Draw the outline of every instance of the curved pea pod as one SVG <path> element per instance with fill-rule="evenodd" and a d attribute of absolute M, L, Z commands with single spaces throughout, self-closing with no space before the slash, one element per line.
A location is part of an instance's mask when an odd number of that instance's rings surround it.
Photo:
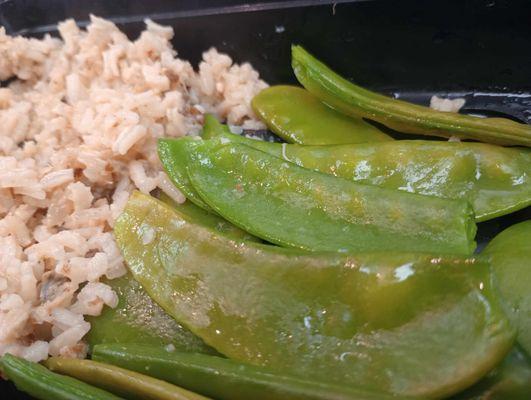
<path fill-rule="evenodd" d="M 331 107 L 345 114 L 356 117 L 364 117 L 381 123 L 389 127 L 402 132 L 447 137 L 454 136 L 465 139 L 471 139 L 495 144 L 506 145 L 531 146 L 531 126 L 502 118 L 482 118 L 454 113 L 441 112 L 422 106 L 390 98 L 386 96 L 372 92 L 354 84 L 343 78 L 310 54 L 300 46 L 292 46 L 292 65 L 294 73 L 301 84 L 310 92 Z"/>
<path fill-rule="evenodd" d="M 503 305 L 511 321 L 518 331 L 517 340 L 527 353 L 531 356 L 531 219 L 510 227 L 499 234 L 489 243 L 482 254 L 490 259 L 493 274 Z"/>
<path fill-rule="evenodd" d="M 220 400 L 346 400 L 398 400 L 405 399 L 383 393 L 330 384 L 323 382 L 305 380 L 295 377 L 279 374 L 272 370 L 266 368 L 254 366 L 219 357 L 188 353 L 169 352 L 155 346 L 137 346 L 105 345 L 95 347 L 94 357 L 99 360 L 144 373 Z"/>
<path fill-rule="evenodd" d="M 225 134 L 232 134 L 228 126 L 220 123 L 214 115 L 210 114 L 206 114 L 204 117 L 204 122 L 202 131 L 201 136 L 202 138 L 207 139 L 213 138 Z"/>
<path fill-rule="evenodd" d="M 216 353 L 213 349 L 205 344 L 202 340 L 176 321 L 152 300 L 139 283 L 129 273 L 124 276 L 106 282 L 116 293 L 118 297 L 118 305 L 114 308 L 106 307 L 98 317 L 86 317 L 91 324 L 91 329 L 84 338 L 91 347 L 97 344 L 106 343 L 140 343 L 158 345 L 172 345 L 176 348 L 185 351 Z"/>
<path fill-rule="evenodd" d="M 186 166 L 189 160 L 189 151 L 199 143 L 200 139 L 193 137 L 184 137 L 171 141 L 167 139 L 160 139 L 157 145 L 158 155 L 163 167 L 172 183 L 184 194 L 186 198 L 201 208 L 211 212 L 212 210 L 201 198 L 190 183 L 186 170 Z M 170 143 L 175 145 L 169 146 Z M 178 145 L 173 143 L 179 143 Z"/>
<path fill-rule="evenodd" d="M 121 400 L 117 396 L 73 378 L 54 373 L 43 366 L 6 353 L 0 360 L 0 365 L 3 373 L 9 380 L 13 381 L 17 388 L 37 399 L 44 400 Z"/>
<path fill-rule="evenodd" d="M 236 135 L 223 135 L 230 140 L 244 144 L 294 163 L 302 167 L 365 184 L 437 197 L 468 200 L 472 204 L 477 222 L 484 221 L 519 210 L 531 205 L 531 150 L 522 148 L 506 148 L 482 143 L 406 140 L 381 143 L 368 143 L 353 145 L 323 146 L 309 146 L 287 145 L 252 140 Z"/>
<path fill-rule="evenodd" d="M 50 370 L 79 379 L 83 381 L 129 399 L 146 400 L 208 400 L 207 398 L 174 385 L 166 382 L 143 374 L 96 361 L 54 357 L 47 360 L 45 364 Z"/>
<path fill-rule="evenodd" d="M 503 361 L 492 371 L 488 375 L 475 385 L 461 393 L 451 398 L 451 400 L 528 400 L 531 393 L 531 363 L 524 353 L 515 347 Z"/>
<path fill-rule="evenodd" d="M 221 353 L 234 360 L 259 366 L 266 366 L 278 372 L 308 379 L 405 395 L 437 398 L 452 394 L 472 384 L 499 363 L 512 346 L 514 333 L 491 293 L 488 265 L 475 259 L 434 257 L 426 254 L 386 253 L 368 253 L 356 255 L 344 255 L 336 253 L 312 253 L 229 239 L 199 226 L 188 223 L 170 209 L 151 197 L 136 193 L 131 198 L 115 226 L 116 239 L 131 271 L 156 301 L 169 313 Z M 141 239 L 146 229 L 155 232 L 154 240 L 145 245 Z"/>
<path fill-rule="evenodd" d="M 393 139 L 369 123 L 360 118 L 352 118 L 338 112 L 322 103 L 309 92 L 301 88 L 293 86 L 280 85 L 267 88 L 256 95 L 251 102 L 254 112 L 265 122 L 269 129 L 289 143 L 296 143 L 304 145 L 321 145 L 388 141 Z"/>
<path fill-rule="evenodd" d="M 474 237 L 476 229 L 472 210 L 467 201 L 442 199 L 364 185 L 308 170 L 247 146 L 219 141 L 206 141 L 191 150 L 187 169 L 191 183 L 206 203 L 227 220 L 256 236 L 276 244 L 313 251 L 367 251 L 378 250 L 422 251 L 461 254 L 471 254 L 475 247 Z"/>

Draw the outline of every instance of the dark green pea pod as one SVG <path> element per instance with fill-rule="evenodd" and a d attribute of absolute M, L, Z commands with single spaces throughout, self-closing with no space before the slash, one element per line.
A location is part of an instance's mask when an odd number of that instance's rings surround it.
<path fill-rule="evenodd" d="M 233 143 L 224 143 L 223 139 L 207 141 L 190 149 L 187 168 L 192 185 L 208 205 L 229 221 L 256 236 L 276 244 L 313 251 L 378 251 L 382 250 L 415 251 L 461 254 L 471 254 L 475 247 L 474 237 L 476 229 L 472 210 L 467 201 L 443 199 L 364 185 L 308 170 L 247 146 Z M 179 142 L 166 141 L 169 156 Z"/>
<path fill-rule="evenodd" d="M 0 364 L 3 374 L 16 385 L 17 389 L 26 393 L 37 399 L 44 400 L 120 400 L 120 398 L 110 393 L 81 381 L 76 379 L 51 372 L 43 366 L 6 353 L 0 360 Z"/>
<path fill-rule="evenodd" d="M 91 347 L 97 344 L 106 343 L 140 343 L 156 345 L 171 345 L 182 351 L 204 352 L 212 354 L 217 353 L 199 338 L 177 322 L 153 301 L 138 282 L 129 273 L 122 277 L 106 281 L 118 295 L 118 305 L 114 308 L 106 307 L 98 317 L 86 317 L 91 324 L 91 329 L 84 338 Z"/>
<path fill-rule="evenodd" d="M 118 345 L 104 345 L 96 347 L 93 357 L 99 360 L 147 374 L 219 400 L 361 400 L 398 400 L 405 399 L 383 393 L 330 384 L 313 380 L 306 380 L 286 375 L 281 375 L 270 369 L 250 365 L 223 358 L 190 353 L 169 352 L 159 347 L 131 345 L 126 346 Z"/>
<path fill-rule="evenodd" d="M 241 242 L 220 236 L 212 231 L 187 222 L 165 205 L 146 195 L 134 193 L 115 226 L 116 238 L 131 272 L 153 298 L 169 313 L 221 353 L 234 360 L 259 366 L 266 366 L 280 373 L 316 380 L 404 395 L 437 398 L 453 394 L 475 382 L 499 363 L 512 346 L 514 334 L 502 311 L 492 297 L 488 265 L 475 259 L 400 253 L 369 253 L 354 255 L 331 253 L 312 253 L 249 242 Z M 143 239 L 145 231 L 155 232 L 154 239 L 146 245 Z"/>
<path fill-rule="evenodd" d="M 475 385 L 461 393 L 451 398 L 451 400 L 528 400 L 531 393 L 531 363 L 524 353 L 515 347 L 503 361 L 499 366 L 498 366 L 479 382 Z"/>
<path fill-rule="evenodd" d="M 305 168 L 366 184 L 444 198 L 465 199 L 472 204 L 477 222 L 484 221 L 519 210 L 531 205 L 531 150 L 522 148 L 506 148 L 482 143 L 406 140 L 381 143 L 367 143 L 354 145 L 316 146 L 285 145 L 248 139 L 237 135 L 219 134 L 223 137 L 235 142 L 244 144 L 294 163 Z"/>
<path fill-rule="evenodd" d="M 360 118 L 352 118 L 338 112 L 324 104 L 306 90 L 293 86 L 280 85 L 266 88 L 254 97 L 251 103 L 254 111 L 266 124 L 270 130 L 289 143 L 296 143 L 304 145 L 321 145 L 388 141 L 394 140 L 374 126 Z"/>
<path fill-rule="evenodd" d="M 502 302 L 511 322 L 517 329 L 517 341 L 531 357 L 531 219 L 512 226 L 497 235 L 488 245 L 482 254 L 490 259 L 492 270 L 496 285 L 499 291 Z"/>
<path fill-rule="evenodd" d="M 83 381 L 129 399 L 140 400 L 208 400 L 207 398 L 164 381 L 147 375 L 121 368 L 116 366 L 94 361 L 66 358 L 50 358 L 44 363 L 50 370 L 79 379 Z"/>
<path fill-rule="evenodd" d="M 436 136 L 449 137 L 453 136 L 465 139 L 471 139 L 501 145 L 531 146 L 531 126 L 502 118 L 482 118 L 454 113 L 443 112 L 395 99 L 375 93 L 356 85 L 340 76 L 310 54 L 300 46 L 292 46 L 292 65 L 294 73 L 301 84 L 310 92 L 325 103 L 340 112 L 355 117 L 362 117 L 379 122 L 391 128 L 402 132 Z"/>

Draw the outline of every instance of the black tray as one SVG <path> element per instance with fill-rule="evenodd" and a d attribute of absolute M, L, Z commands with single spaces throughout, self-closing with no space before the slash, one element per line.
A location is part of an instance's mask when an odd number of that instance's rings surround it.
<path fill-rule="evenodd" d="M 54 24 L 66 18 L 74 18 L 82 25 L 86 25 L 89 13 L 112 19 L 131 37 L 136 37 L 143 28 L 143 19 L 149 17 L 160 23 L 173 26 L 175 30 L 174 46 L 181 57 L 197 64 L 203 51 L 214 45 L 238 62 L 250 61 L 268 83 L 296 83 L 290 68 L 290 43 L 300 43 L 344 75 L 367 87 L 425 105 L 433 94 L 467 98 L 465 112 L 507 116 L 531 124 L 531 54 L 528 47 L 531 40 L 531 2 L 527 0 L 450 0 L 437 2 L 425 0 L 377 1 L 270 1 L 248 2 L 224 0 L 137 1 L 117 0 L 62 0 L 0 0 L 0 22 L 10 34 L 20 34 L 39 37 L 46 33 L 56 34 Z M 503 228 L 531 217 L 531 207 L 519 212 L 479 224 L 478 241 L 481 247 Z M 0 399 L 29 399 L 8 383 L 0 382 Z"/>

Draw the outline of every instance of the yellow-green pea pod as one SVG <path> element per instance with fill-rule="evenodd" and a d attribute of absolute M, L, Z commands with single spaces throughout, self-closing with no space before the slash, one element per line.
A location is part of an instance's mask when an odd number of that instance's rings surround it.
<path fill-rule="evenodd" d="M 52 371 L 78 379 L 116 394 L 128 399 L 141 400 L 208 400 L 205 397 L 161 380 L 133 371 L 96 361 L 67 358 L 57 358 L 53 357 L 45 361 L 45 365 Z"/>
<path fill-rule="evenodd" d="M 44 400 L 120 400 L 121 398 L 103 390 L 76 379 L 58 374 L 52 372 L 43 366 L 6 353 L 0 360 L 0 366 L 3 373 L 9 380 L 13 381 L 17 389 L 28 394 L 37 399 Z"/>
<path fill-rule="evenodd" d="M 147 374 L 219 400 L 367 400 L 406 400 L 406 397 L 399 397 L 379 392 L 361 389 L 344 385 L 342 386 L 314 380 L 308 380 L 278 373 L 270 369 L 246 364 L 223 358 L 199 354 L 176 352 L 169 352 L 161 347 L 137 345 L 104 345 L 95 347 L 93 357 L 102 361 Z"/>
<path fill-rule="evenodd" d="M 414 193 L 445 198 L 464 199 L 470 202 L 474 210 L 476 222 L 484 221 L 519 210 L 531 205 L 531 150 L 524 148 L 507 148 L 483 143 L 406 140 L 377 143 L 366 143 L 354 145 L 320 146 L 310 146 L 290 145 L 253 140 L 238 135 L 219 134 L 229 140 L 250 146 L 296 164 L 302 167 L 361 183 Z"/>
<path fill-rule="evenodd" d="M 340 112 L 355 117 L 362 117 L 379 122 L 386 126 L 402 132 L 445 137 L 455 136 L 464 139 L 471 139 L 489 143 L 513 146 L 531 146 L 531 126 L 502 118 L 482 118 L 454 113 L 443 112 L 388 97 L 368 90 L 356 85 L 340 76 L 305 50 L 300 46 L 292 46 L 292 68 L 299 82 L 310 92 L 325 103 Z"/>
<path fill-rule="evenodd" d="M 390 141 L 394 140 L 374 126 L 360 118 L 346 116 L 325 105 L 309 92 L 304 89 L 294 86 L 280 85 L 266 88 L 254 97 L 251 103 L 254 111 L 268 127 L 272 131 L 287 142 L 305 145 L 322 145 Z"/>
<path fill-rule="evenodd" d="M 488 264 L 472 258 L 447 257 L 406 253 L 363 253 L 352 255 L 333 253 L 313 253 L 250 242 L 239 242 L 185 221 L 169 207 L 149 196 L 134 192 L 115 226 L 116 239 L 131 272 L 158 304 L 210 345 L 230 359 L 259 366 L 266 366 L 280 373 L 309 379 L 409 396 L 444 397 L 455 393 L 474 383 L 501 361 L 513 344 L 514 332 L 492 295 Z M 146 232 L 155 233 L 149 244 L 144 240 Z"/>
<path fill-rule="evenodd" d="M 502 302 L 510 320 L 517 329 L 517 341 L 531 357 L 531 219 L 512 226 L 497 235 L 488 245 L 482 254 L 490 260 L 492 267 L 492 271 L 496 285 L 499 291 Z"/>
<path fill-rule="evenodd" d="M 474 238 L 476 230 L 473 212 L 467 201 L 444 199 L 365 185 L 305 169 L 253 148 L 221 139 L 205 141 L 189 150 L 189 161 L 186 167 L 193 187 L 205 202 L 219 214 L 234 224 L 260 238 L 285 247 L 292 247 L 312 251 L 421 251 L 456 254 L 471 254 L 475 248 Z M 181 141 L 165 140 L 170 155 L 173 148 L 180 149 Z"/>

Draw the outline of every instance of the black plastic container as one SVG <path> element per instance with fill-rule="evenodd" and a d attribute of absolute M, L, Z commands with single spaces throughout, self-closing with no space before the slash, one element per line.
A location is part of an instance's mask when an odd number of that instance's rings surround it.
<path fill-rule="evenodd" d="M 230 55 L 237 62 L 249 61 L 270 84 L 296 82 L 290 67 L 290 43 L 300 43 L 342 74 L 369 88 L 426 105 L 433 94 L 464 97 L 468 100 L 464 111 L 489 115 L 502 115 L 531 124 L 531 2 L 527 0 L 458 0 L 436 1 L 422 0 L 370 1 L 270 1 L 248 2 L 224 0 L 137 1 L 117 0 L 40 0 L 0 0 L 0 22 L 10 34 L 20 34 L 39 37 L 46 33 L 56 34 L 54 24 L 66 18 L 74 18 L 82 25 L 86 25 L 89 13 L 112 19 L 133 39 L 143 28 L 143 19 L 148 17 L 160 23 L 173 26 L 175 31 L 174 46 L 181 57 L 197 64 L 203 51 L 213 46 Z M 478 240 L 480 247 L 506 226 L 531 217 L 530 208 L 479 225 Z M 0 382 L 0 399 L 29 399 L 8 383 Z"/>

